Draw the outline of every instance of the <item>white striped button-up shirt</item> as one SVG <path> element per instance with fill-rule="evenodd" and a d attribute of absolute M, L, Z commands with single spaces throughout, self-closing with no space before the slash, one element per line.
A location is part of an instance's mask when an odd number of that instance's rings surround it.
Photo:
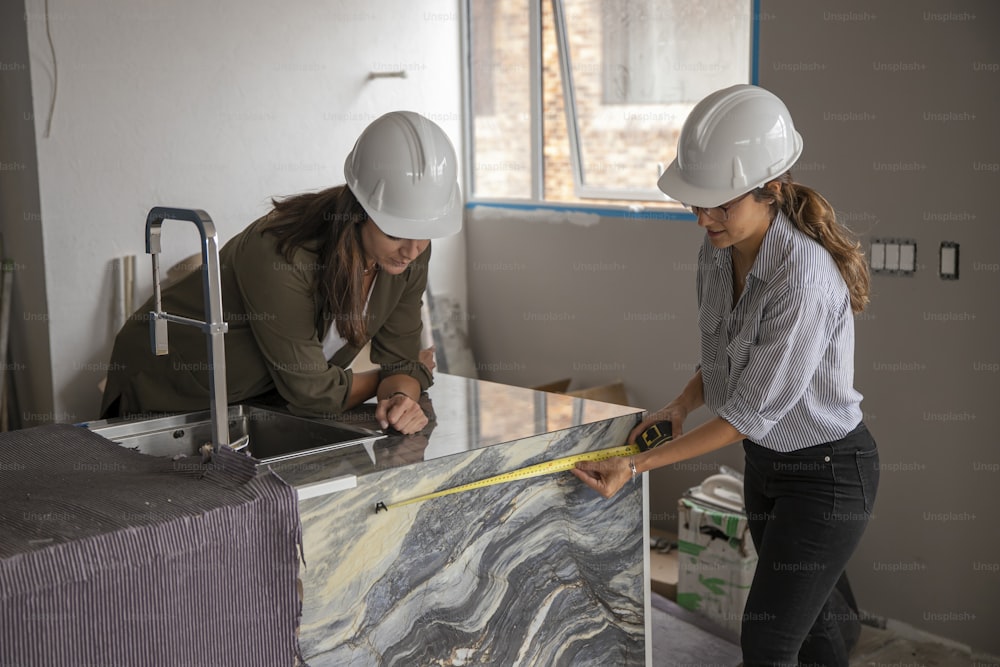
<path fill-rule="evenodd" d="M 752 441 L 778 451 L 789 451 L 841 439 L 861 422 L 861 394 L 854 389 L 854 322 L 848 288 L 827 250 L 795 228 L 789 219 L 779 212 L 767 232 L 738 302 L 732 306 L 733 284 L 730 248 L 714 249 L 707 237 L 700 251 L 697 278 L 704 397 L 707 407 Z"/>

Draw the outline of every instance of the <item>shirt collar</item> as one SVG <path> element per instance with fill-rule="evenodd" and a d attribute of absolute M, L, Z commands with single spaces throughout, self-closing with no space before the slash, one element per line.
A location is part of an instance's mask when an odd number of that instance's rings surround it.
<path fill-rule="evenodd" d="M 793 241 L 794 237 L 794 231 L 791 221 L 779 210 L 766 232 L 757 256 L 748 274 L 766 282 L 779 267 L 787 254 L 786 250 Z M 727 272 L 731 271 L 731 246 L 719 249 L 713 249 L 715 263 L 718 268 Z"/>
<path fill-rule="evenodd" d="M 778 211 L 765 236 L 751 272 L 762 280 L 767 281 L 776 273 L 788 256 L 788 249 L 794 243 L 796 230 L 791 222 L 783 212 Z"/>

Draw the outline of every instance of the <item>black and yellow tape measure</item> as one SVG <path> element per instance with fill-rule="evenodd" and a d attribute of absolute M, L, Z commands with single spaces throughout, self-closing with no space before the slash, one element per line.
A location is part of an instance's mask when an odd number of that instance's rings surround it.
<path fill-rule="evenodd" d="M 387 505 L 383 502 L 377 502 L 375 509 L 376 513 L 398 507 L 475 489 L 482 488 L 502 483 L 545 475 L 553 473 L 567 471 L 575 467 L 576 463 L 583 461 L 599 461 L 621 456 L 630 456 L 648 450 L 672 439 L 671 423 L 667 420 L 655 423 L 642 432 L 635 444 L 619 446 L 560 458 L 518 469 L 466 484 L 419 496 Z"/>

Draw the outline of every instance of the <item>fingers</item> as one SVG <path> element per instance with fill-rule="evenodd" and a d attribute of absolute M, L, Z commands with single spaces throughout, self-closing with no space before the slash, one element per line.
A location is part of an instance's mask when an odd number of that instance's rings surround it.
<path fill-rule="evenodd" d="M 597 473 L 580 468 L 581 463 L 576 465 L 579 466 L 569 471 L 586 485 L 607 499 L 610 496 L 602 479 Z"/>
<path fill-rule="evenodd" d="M 683 434 L 683 425 L 686 415 L 685 413 L 678 412 L 667 416 L 671 424 L 671 432 L 672 438 L 676 439 Z"/>
<path fill-rule="evenodd" d="M 604 497 L 609 498 L 617 492 L 632 475 L 624 458 L 617 457 L 603 461 L 584 461 L 578 462 L 571 472 L 588 486 Z"/>
<path fill-rule="evenodd" d="M 627 442 L 627 444 L 635 443 L 643 432 L 653 424 L 663 419 L 663 417 L 653 417 L 651 416 L 644 420 L 630 431 Z"/>
<path fill-rule="evenodd" d="M 629 444 L 634 443 L 647 428 L 660 421 L 670 421 L 672 437 L 675 439 L 683 434 L 683 423 L 686 417 L 687 413 L 685 409 L 677 404 L 671 403 L 651 414 L 644 420 L 630 431 L 628 439 Z"/>
<path fill-rule="evenodd" d="M 627 438 L 626 444 L 630 444 L 635 442 L 639 436 L 647 427 L 646 423 L 647 422 L 643 421 L 635 427 L 630 432 Z"/>
<path fill-rule="evenodd" d="M 411 398 L 400 394 L 396 394 L 386 399 L 379 401 L 376 410 L 376 418 L 383 430 L 390 427 L 404 434 L 412 434 L 421 431 L 427 424 L 429 420 L 418 403 Z"/>

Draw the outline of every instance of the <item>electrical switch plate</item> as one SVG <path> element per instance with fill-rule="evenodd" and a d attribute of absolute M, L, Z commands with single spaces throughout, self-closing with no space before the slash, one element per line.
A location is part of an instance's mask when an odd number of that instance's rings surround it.
<path fill-rule="evenodd" d="M 952 279 L 957 280 L 959 276 L 959 243 L 945 241 L 941 243 L 940 250 L 940 277 L 943 279 Z"/>
<path fill-rule="evenodd" d="M 872 239 L 870 246 L 870 256 L 869 261 L 871 272 L 878 274 L 911 275 L 916 272 L 916 243 L 913 239 L 882 238 L 880 239 Z"/>

